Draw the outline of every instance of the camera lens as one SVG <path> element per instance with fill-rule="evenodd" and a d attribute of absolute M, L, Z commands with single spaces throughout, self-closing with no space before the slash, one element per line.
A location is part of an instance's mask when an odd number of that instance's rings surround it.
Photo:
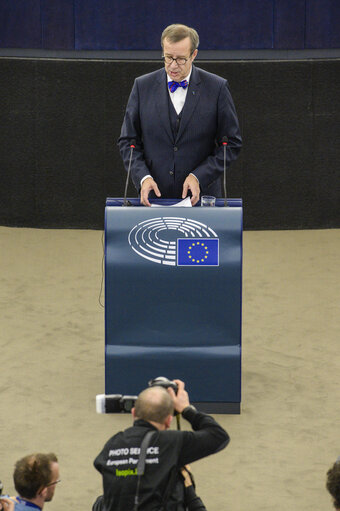
<path fill-rule="evenodd" d="M 160 377 L 154 378 L 155 379 L 149 381 L 148 384 L 151 387 L 156 386 L 160 386 L 166 388 L 172 388 L 177 395 L 178 388 L 177 384 L 174 382 L 165 377 L 161 376 Z"/>

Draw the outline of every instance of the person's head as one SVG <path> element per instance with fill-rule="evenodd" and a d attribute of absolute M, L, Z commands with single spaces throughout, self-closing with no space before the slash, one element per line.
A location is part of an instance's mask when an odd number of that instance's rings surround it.
<path fill-rule="evenodd" d="M 199 37 L 197 32 L 192 28 L 179 24 L 174 24 L 165 28 L 161 37 L 161 43 L 163 51 L 163 56 L 165 65 L 165 69 L 169 76 L 175 81 L 182 81 L 189 73 L 191 69 L 192 63 L 198 53 Z"/>
<path fill-rule="evenodd" d="M 337 462 L 328 470 L 327 474 L 327 478 L 326 487 L 329 492 L 333 498 L 333 501 L 335 509 L 340 510 L 340 458 L 338 458 Z"/>
<path fill-rule="evenodd" d="M 52 500 L 55 491 L 55 487 L 59 480 L 59 466 L 57 456 L 53 453 L 44 454 L 37 453 L 28 455 L 16 462 L 13 476 L 15 489 L 22 498 L 29 500 L 33 500 L 38 499 L 44 502 L 48 502 Z"/>
<path fill-rule="evenodd" d="M 133 409 L 132 408 L 132 413 L 135 418 L 142 419 L 157 425 L 158 429 L 169 429 L 174 411 L 173 401 L 165 388 L 159 386 L 155 386 L 146 389 L 140 393 Z"/>

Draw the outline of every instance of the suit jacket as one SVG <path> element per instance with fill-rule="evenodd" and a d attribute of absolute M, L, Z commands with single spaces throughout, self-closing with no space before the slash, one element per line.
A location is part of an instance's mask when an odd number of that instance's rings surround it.
<path fill-rule="evenodd" d="M 221 142 L 223 137 L 227 135 L 228 141 L 226 155 L 227 165 L 237 158 L 242 143 L 236 111 L 228 86 L 227 80 L 193 66 L 185 103 L 182 112 L 179 129 L 176 138 L 171 127 L 169 111 L 169 94 L 167 86 L 167 76 L 164 68 L 137 78 L 135 81 L 129 98 L 118 144 L 126 169 L 128 168 L 131 140 L 135 140 L 135 148 L 131 170 L 131 174 L 135 187 L 139 192 L 141 179 L 148 174 L 152 175 L 158 186 L 163 198 L 181 198 L 183 183 L 189 173 L 193 173 L 199 180 L 202 194 L 221 196 L 221 177 L 223 173 L 223 149 Z"/>

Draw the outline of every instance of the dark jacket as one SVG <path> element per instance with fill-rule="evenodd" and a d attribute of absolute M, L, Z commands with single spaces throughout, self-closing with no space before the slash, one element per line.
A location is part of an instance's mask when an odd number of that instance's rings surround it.
<path fill-rule="evenodd" d="M 197 495 L 193 486 L 190 486 L 184 489 L 184 499 L 185 507 L 186 511 L 207 511 L 201 499 Z M 101 494 L 96 500 L 92 507 L 92 511 L 104 511 L 104 498 Z"/>
<path fill-rule="evenodd" d="M 207 511 L 202 501 L 198 495 L 197 495 L 193 486 L 188 486 L 190 487 L 185 488 L 185 503 L 187 511 Z"/>
<path fill-rule="evenodd" d="M 194 431 L 179 431 L 173 430 L 159 431 L 151 424 L 142 420 L 135 421 L 133 426 L 113 436 L 105 445 L 103 449 L 94 462 L 95 468 L 102 474 L 103 480 L 105 511 L 132 511 L 136 492 L 137 481 L 136 468 L 139 456 L 139 448 L 146 433 L 151 430 L 155 431 L 150 443 L 147 453 L 145 472 L 141 479 L 139 498 L 139 511 L 159 511 L 172 473 L 176 473 L 175 482 L 180 479 L 179 471 L 182 466 L 217 452 L 224 448 L 229 443 L 229 437 L 225 430 L 210 416 L 192 409 L 187 409 L 183 415 L 191 424 Z M 171 491 L 166 507 L 167 511 L 184 511 L 184 485 L 182 491 L 178 492 L 178 484 L 175 491 Z"/>
<path fill-rule="evenodd" d="M 226 157 L 227 167 L 238 157 L 242 143 L 237 116 L 226 79 L 192 66 L 192 72 L 185 103 L 181 115 L 180 125 L 176 136 L 172 128 L 169 111 L 169 95 L 164 68 L 137 78 L 134 83 L 127 106 L 118 144 L 126 169 L 128 168 L 131 139 L 135 140 L 135 147 L 131 172 L 132 179 L 137 190 L 139 190 L 141 179 L 148 174 L 152 175 L 158 186 L 163 198 L 181 198 L 183 183 L 189 173 L 193 173 L 199 180 L 202 193 L 221 197 L 221 177 L 223 173 L 223 148 L 221 144 L 223 136 L 228 138 Z"/>

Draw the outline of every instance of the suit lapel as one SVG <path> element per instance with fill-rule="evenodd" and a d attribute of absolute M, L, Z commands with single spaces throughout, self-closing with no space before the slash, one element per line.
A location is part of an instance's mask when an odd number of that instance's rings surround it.
<path fill-rule="evenodd" d="M 187 94 L 186 99 L 182 112 L 182 116 L 179 129 L 177 136 L 176 141 L 178 141 L 184 132 L 191 118 L 200 98 L 200 81 L 199 73 L 196 68 L 192 65 L 192 73 L 190 78 L 190 82 Z"/>
<path fill-rule="evenodd" d="M 168 104 L 169 99 L 168 96 L 168 91 L 166 87 L 166 75 L 165 70 L 160 70 L 160 72 L 156 82 L 156 85 L 154 90 L 156 107 L 160 118 L 161 123 L 173 143 L 173 135 L 171 127 L 170 120 Z"/>

